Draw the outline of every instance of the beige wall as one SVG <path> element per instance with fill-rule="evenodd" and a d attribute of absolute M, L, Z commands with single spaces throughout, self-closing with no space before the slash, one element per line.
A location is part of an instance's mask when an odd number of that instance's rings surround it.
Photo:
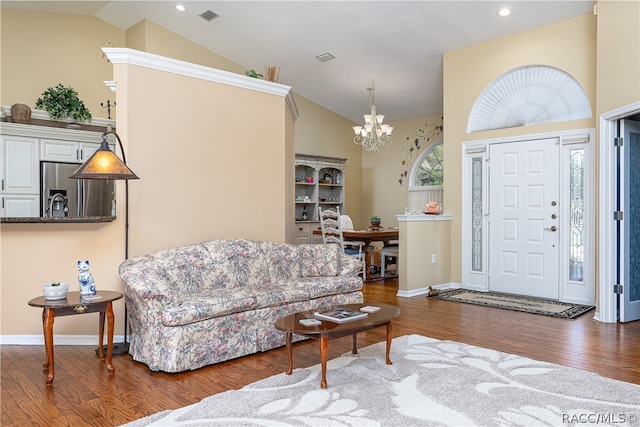
<path fill-rule="evenodd" d="M 34 108 L 35 100 L 47 87 L 62 82 L 75 88 L 95 117 L 107 117 L 98 104 L 117 97 L 117 127 L 124 144 L 129 165 L 143 179 L 131 182 L 131 256 L 171 245 L 221 237 L 252 237 L 279 241 L 292 240 L 293 220 L 293 154 L 299 152 L 349 158 L 348 198 L 359 207 L 360 164 L 359 153 L 345 148 L 341 141 L 345 119 L 306 100 L 300 100 L 301 116 L 295 124 L 282 98 L 266 94 L 240 93 L 221 103 L 219 98 L 228 96 L 228 88 L 211 83 L 205 84 L 160 73 L 143 73 L 135 68 L 121 74 L 102 55 L 101 48 L 107 46 L 126 47 L 129 40 L 138 48 L 149 47 L 154 53 L 241 73 L 238 66 L 180 38 L 152 23 L 142 22 L 125 32 L 91 17 L 11 11 L 2 10 L 0 104 L 26 103 Z M 118 218 L 110 224 L 1 224 L 0 229 L 0 335 L 39 336 L 42 330 L 39 310 L 27 306 L 27 300 L 41 294 L 41 285 L 53 281 L 66 281 L 75 287 L 77 260 L 89 259 L 99 289 L 122 290 L 117 268 L 124 257 L 124 182 L 117 182 Z M 55 335 L 95 336 L 97 319 L 89 315 L 56 318 Z M 117 335 L 122 333 L 123 303 L 114 304 Z M 118 80 L 118 91 L 115 95 L 103 84 L 103 80 Z M 131 82 L 145 91 L 135 91 L 128 87 Z M 225 119 L 234 129 L 219 126 Z M 296 148 L 296 140 L 306 141 L 300 149 Z M 216 124 L 203 129 L 201 123 Z"/>
<path fill-rule="evenodd" d="M 149 20 L 143 20 L 126 30 L 126 35 L 127 47 L 167 57 L 181 60 L 217 69 L 243 74 L 247 69 L 192 42 L 187 40 L 165 28 L 160 26 Z"/>
<path fill-rule="evenodd" d="M 131 256 L 141 255 L 162 249 L 217 238 L 249 238 L 284 242 L 292 219 L 292 212 L 286 212 L 284 206 L 294 206 L 285 199 L 287 181 L 293 187 L 292 157 L 285 143 L 293 144 L 293 137 L 287 137 L 286 117 L 289 113 L 285 98 L 141 67 L 116 64 L 114 76 L 118 83 L 117 99 L 119 104 L 126 105 L 126 121 L 120 114 L 119 131 L 128 142 L 128 163 L 142 179 L 130 182 L 131 204 Z M 171 101 L 172 109 L 150 95 L 162 87 L 163 93 Z M 249 116 L 251 125 L 246 125 Z"/>
<path fill-rule="evenodd" d="M 59 83 L 73 87 L 78 93 L 80 98 L 95 117 L 107 118 L 107 110 L 100 107 L 100 103 L 115 99 L 113 92 L 104 85 L 103 81 L 112 79 L 112 67 L 103 56 L 101 48 L 106 47 L 109 42 L 114 46 L 125 47 L 125 32 L 94 17 L 2 10 L 0 18 L 1 38 L 0 58 L 2 67 L 0 100 L 3 105 L 9 106 L 15 103 L 24 103 L 35 109 L 35 102 L 46 89 Z M 116 112 L 112 110 L 112 119 Z"/>
<path fill-rule="evenodd" d="M 391 227 L 398 227 L 396 215 L 404 213 L 408 203 L 408 176 L 400 186 L 399 180 L 401 173 L 408 167 L 409 174 L 416 159 L 429 146 L 421 143 L 421 150 L 415 151 L 407 166 L 403 166 L 402 162 L 408 159 L 407 153 L 420 129 L 425 129 L 425 124 L 435 124 L 440 122 L 441 115 L 421 117 L 388 123 L 394 128 L 392 134 L 394 141 L 391 145 L 383 147 L 377 152 L 369 152 L 364 149 L 360 148 L 363 152 L 362 171 L 363 169 L 362 202 L 363 216 L 359 219 L 369 226 L 370 215 L 380 215 L 382 226 Z M 377 108 L 384 113 L 384 104 L 380 104 Z M 351 132 L 349 141 L 353 141 L 353 130 Z"/>
<path fill-rule="evenodd" d="M 476 99 L 491 82 L 507 71 L 518 67 L 535 64 L 557 67 L 574 77 L 579 83 L 595 108 L 596 82 L 595 68 L 596 60 L 596 18 L 592 14 L 579 17 L 518 34 L 479 44 L 446 53 L 444 57 L 444 123 L 445 175 L 444 205 L 446 212 L 453 215 L 451 239 L 451 282 L 461 282 L 461 186 L 461 147 L 464 142 L 511 136 L 536 134 L 555 131 L 596 127 L 595 116 L 591 119 L 496 130 L 466 134 L 467 120 Z"/>
<path fill-rule="evenodd" d="M 597 115 L 603 114 L 632 103 L 640 101 L 640 1 L 607 1 L 598 1 L 597 24 L 598 35 L 597 46 L 598 50 L 597 65 Z"/>
<path fill-rule="evenodd" d="M 451 261 L 450 257 L 451 245 L 449 238 L 451 230 L 451 221 L 445 220 L 430 220 L 428 221 L 403 221 L 399 223 L 400 242 L 399 253 L 399 291 L 409 296 L 413 292 L 424 292 L 430 286 L 440 285 L 449 283 Z M 435 263 L 432 262 L 432 256 L 435 256 Z"/>

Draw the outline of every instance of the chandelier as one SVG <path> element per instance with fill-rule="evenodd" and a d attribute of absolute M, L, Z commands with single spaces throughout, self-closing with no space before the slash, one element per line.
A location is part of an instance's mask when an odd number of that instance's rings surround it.
<path fill-rule="evenodd" d="M 371 114 L 367 114 L 363 116 L 365 121 L 364 126 L 354 126 L 353 129 L 355 133 L 354 141 L 357 145 L 361 145 L 371 152 L 379 151 L 380 147 L 391 144 L 393 141 L 391 135 L 393 127 L 382 123 L 384 116 L 376 114 L 376 108 L 374 102 L 374 90 L 373 86 L 368 89 L 370 93 L 371 103 Z"/>

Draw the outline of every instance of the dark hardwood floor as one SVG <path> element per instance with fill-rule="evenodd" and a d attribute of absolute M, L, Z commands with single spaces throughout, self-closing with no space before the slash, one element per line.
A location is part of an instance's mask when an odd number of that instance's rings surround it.
<path fill-rule="evenodd" d="M 5 345 L 1 347 L 1 426 L 108 426 L 119 425 L 163 410 L 176 408 L 194 403 L 210 395 L 230 389 L 236 389 L 265 377 L 284 372 L 288 368 L 285 349 L 281 348 L 184 373 L 174 374 L 152 372 L 144 365 L 133 361 L 130 355 L 114 356 L 115 373 L 110 376 L 91 346 L 55 346 L 56 376 L 52 386 L 45 385 L 46 374 L 42 367 L 45 355 L 44 346 L 19 346 Z M 439 339 L 457 341 L 595 372 L 605 377 L 640 384 L 640 322 L 621 324 L 603 324 L 592 319 L 593 311 L 573 320 L 569 320 L 419 297 L 396 298 L 397 280 L 389 280 L 365 284 L 365 301 L 396 304 L 403 312 L 393 325 L 393 335 L 419 334 Z M 294 345 L 294 367 L 303 367 L 319 363 L 318 342 L 309 340 Z M 361 347 L 385 340 L 385 332 L 383 328 L 357 335 Z M 332 358 L 351 350 L 351 339 L 346 337 L 331 342 L 328 355 Z"/>

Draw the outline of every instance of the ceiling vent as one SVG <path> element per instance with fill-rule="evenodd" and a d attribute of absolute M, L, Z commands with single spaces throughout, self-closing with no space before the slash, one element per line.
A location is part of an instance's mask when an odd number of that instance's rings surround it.
<path fill-rule="evenodd" d="M 219 15 L 214 12 L 210 10 L 206 10 L 206 11 L 200 14 L 199 16 L 208 21 L 211 21 L 219 17 Z"/>
<path fill-rule="evenodd" d="M 335 56 L 327 52 L 328 53 L 324 53 L 317 56 L 316 57 L 319 61 L 324 62 L 334 59 L 335 59 Z"/>

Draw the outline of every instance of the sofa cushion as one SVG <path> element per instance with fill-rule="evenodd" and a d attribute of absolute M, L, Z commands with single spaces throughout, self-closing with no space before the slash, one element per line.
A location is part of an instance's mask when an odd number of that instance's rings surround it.
<path fill-rule="evenodd" d="M 200 245 L 190 245 L 161 251 L 152 255 L 155 265 L 164 270 L 164 274 L 168 279 L 175 292 L 181 296 L 197 293 L 209 287 L 210 277 L 212 266 L 211 258 L 208 251 Z"/>
<path fill-rule="evenodd" d="M 339 260 L 340 246 L 336 244 L 299 244 L 300 264 L 300 277 L 338 276 L 339 266 Z"/>
<path fill-rule="evenodd" d="M 263 252 L 260 242 L 246 239 L 234 239 L 232 240 L 215 240 L 201 243 L 208 251 L 212 261 L 210 282 L 211 288 L 233 288 L 241 286 L 250 286 L 270 281 L 268 257 Z"/>
<path fill-rule="evenodd" d="M 331 295 L 350 293 L 362 289 L 362 281 L 358 276 L 350 277 L 344 277 L 336 276 L 334 277 L 309 277 L 297 279 L 296 281 L 289 284 L 290 287 L 294 287 L 300 289 L 305 289 L 308 293 L 308 299 L 313 299 Z"/>
<path fill-rule="evenodd" d="M 275 307 L 301 301 L 307 301 L 310 297 L 310 292 L 307 288 L 292 285 L 293 282 L 269 283 L 261 285 L 252 286 L 253 293 L 256 300 L 256 308 L 260 308 Z"/>
<path fill-rule="evenodd" d="M 262 242 L 261 246 L 268 260 L 269 266 L 269 274 L 271 283 L 285 282 L 300 277 L 300 251 L 297 245 L 281 243 Z"/>
<path fill-rule="evenodd" d="M 177 306 L 167 307 L 162 311 L 161 317 L 163 325 L 168 326 L 177 326 L 184 325 L 204 320 L 254 309 L 256 305 L 256 298 L 251 288 L 237 288 L 231 292 L 224 289 L 211 289 L 197 294 L 193 294 L 188 297 L 184 297 L 181 304 Z"/>

